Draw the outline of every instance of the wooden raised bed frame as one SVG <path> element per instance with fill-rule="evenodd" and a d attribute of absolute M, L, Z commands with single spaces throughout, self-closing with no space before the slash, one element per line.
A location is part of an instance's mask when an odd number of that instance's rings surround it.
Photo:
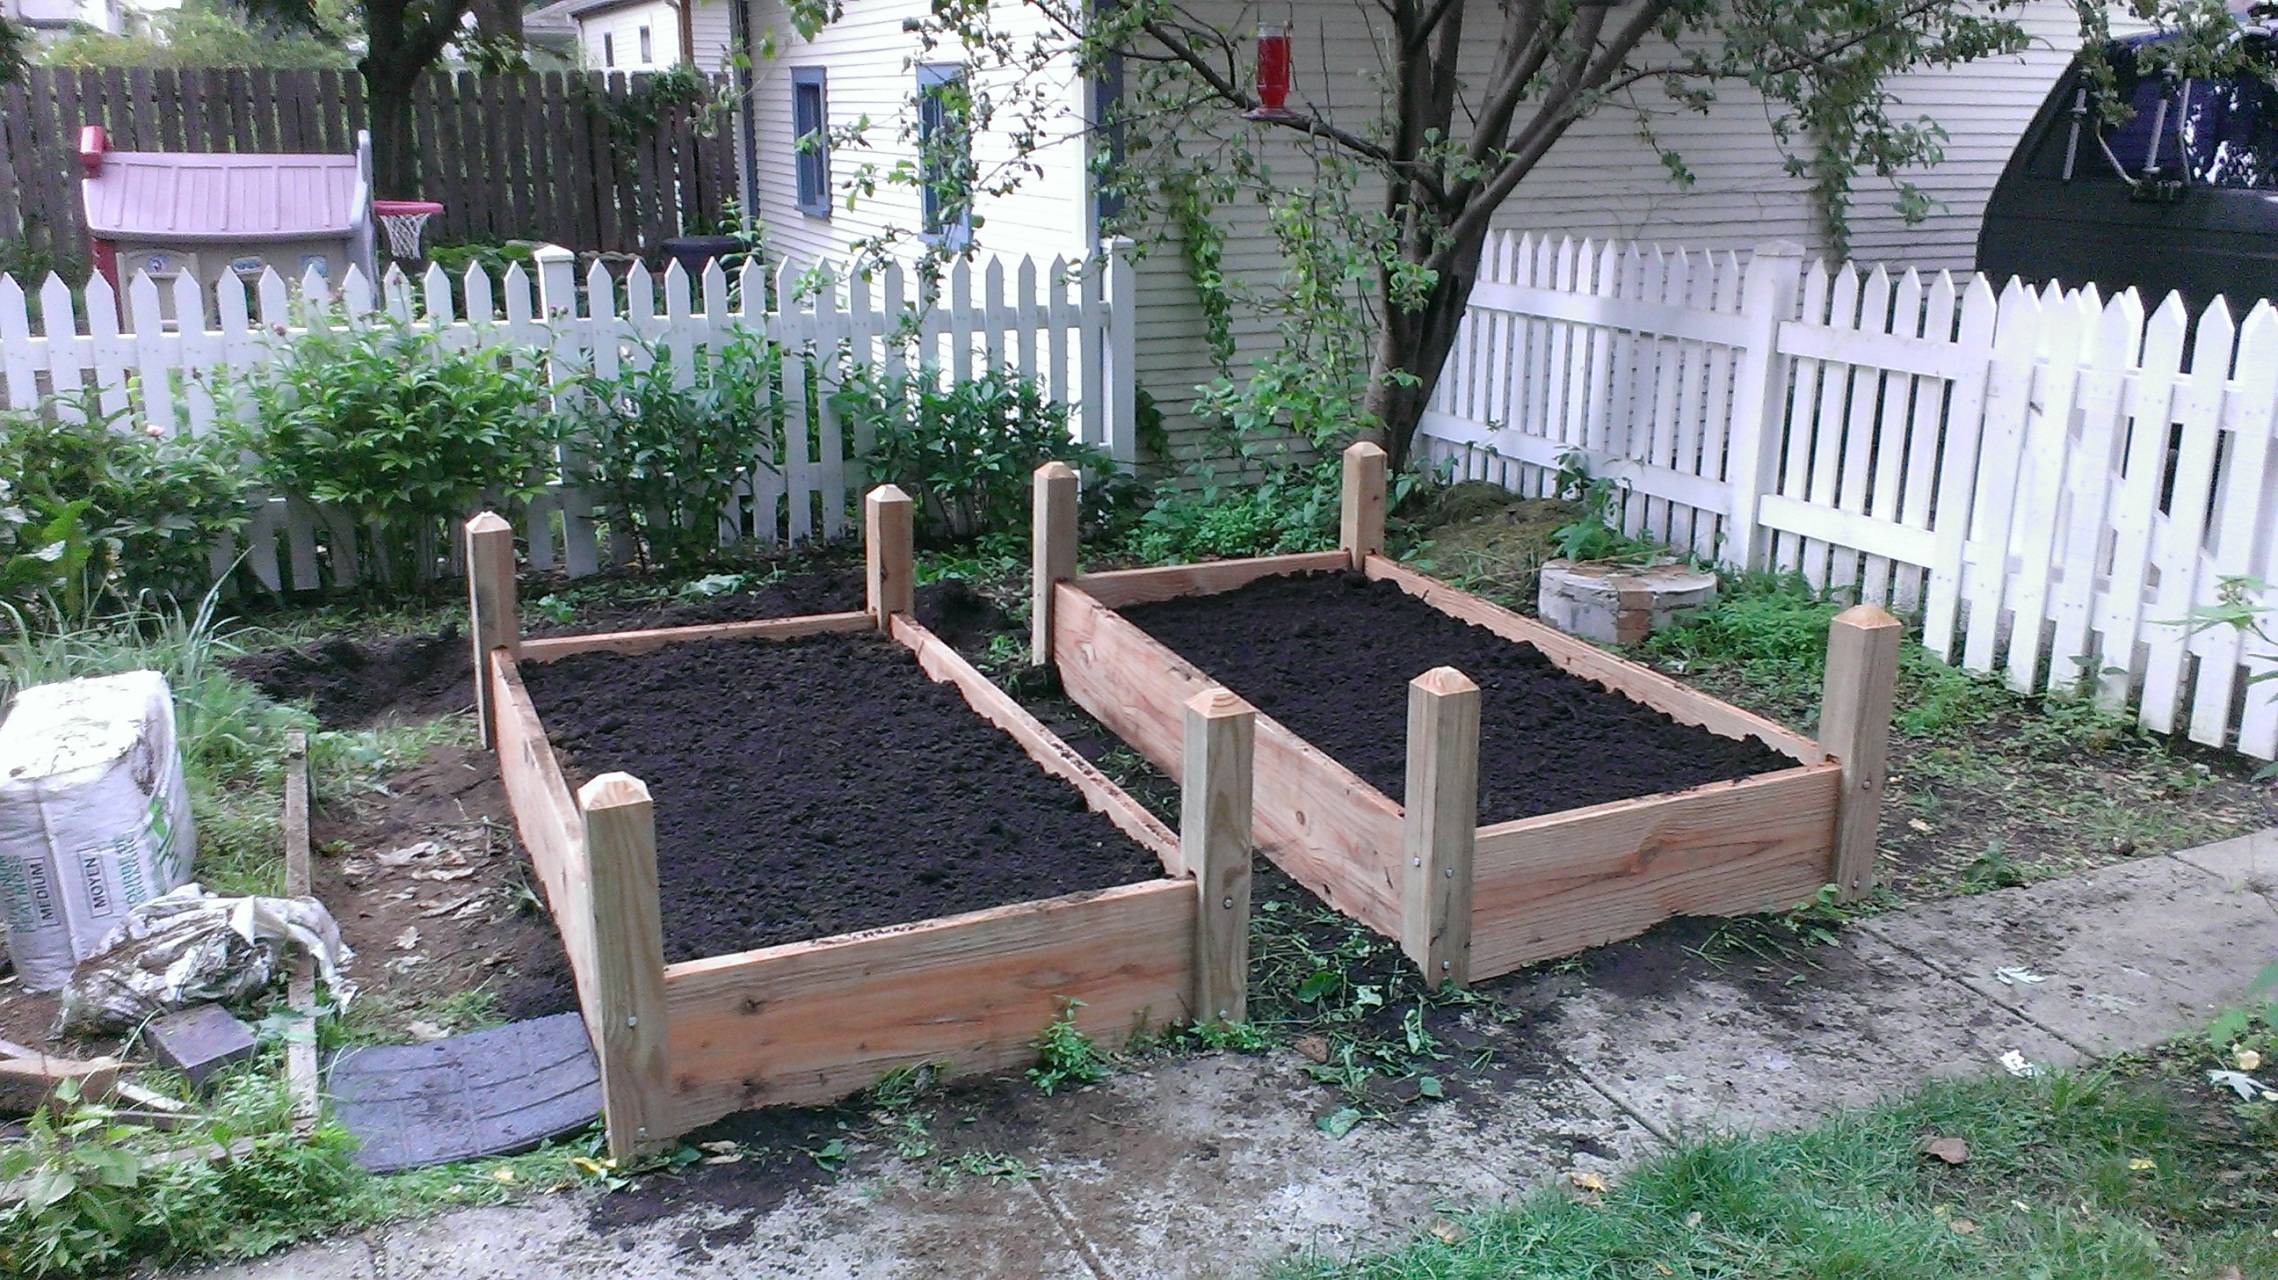
<path fill-rule="evenodd" d="M 1155 764 L 1177 774 L 1184 749 L 1177 708 L 1212 680 L 1114 611 L 1125 605 L 1228 591 L 1270 575 L 1350 568 L 1395 585 L 1439 611 L 1534 647 L 1561 669 L 1683 721 L 1731 737 L 1755 736 L 1796 762 L 1792 768 L 1685 790 L 1482 826 L 1477 823 L 1479 693 L 1471 681 L 1450 667 L 1425 673 L 1410 684 L 1405 808 L 1268 716 L 1255 719 L 1255 839 L 1276 864 L 1344 914 L 1399 942 L 1433 981 L 1477 980 L 1630 936 L 1677 915 L 1735 915 L 1790 908 L 1832 882 L 1849 899 L 1871 886 L 1900 624 L 1872 605 L 1846 610 L 1832 625 L 1819 742 L 1384 558 L 1385 453 L 1366 443 L 1346 451 L 1340 550 L 1094 574 L 1076 572 L 1076 475 L 1053 463 L 1036 473 L 1033 659 L 1055 663 L 1067 694 Z"/>
<path fill-rule="evenodd" d="M 1243 1019 L 1248 954 L 1251 709 L 1222 690 L 1200 690 L 1180 712 L 1188 761 L 1181 834 L 1175 835 L 911 616 L 911 500 L 889 485 L 865 499 L 869 606 L 859 612 L 547 639 L 522 639 L 517 633 L 511 526 L 487 512 L 466 524 L 478 711 L 516 823 L 565 946 L 583 1018 L 599 1059 L 610 1151 L 634 1155 L 740 1108 L 830 1101 L 870 1085 L 895 1068 L 925 1062 L 955 1073 L 1002 1069 L 1033 1060 L 1035 1037 L 1073 999 L 1076 1025 L 1111 1046 L 1150 1021 Z M 927 676 L 954 684 L 970 705 L 1163 862 L 1165 878 L 815 940 L 669 964 L 663 958 L 653 810 L 646 784 L 622 772 L 600 775 L 572 795 L 516 667 L 584 652 L 646 653 L 673 643 L 729 638 L 757 640 L 879 630 L 910 650 Z"/>

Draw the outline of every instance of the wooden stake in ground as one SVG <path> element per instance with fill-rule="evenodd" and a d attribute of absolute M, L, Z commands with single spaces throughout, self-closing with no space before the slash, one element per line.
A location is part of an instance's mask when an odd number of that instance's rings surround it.
<path fill-rule="evenodd" d="M 673 1133 L 666 1114 L 669 1088 L 662 941 L 653 803 L 645 783 L 629 774 L 614 772 L 595 777 L 577 793 L 584 826 L 591 945 L 597 978 L 591 1004 L 600 1025 L 591 1029 L 599 1062 L 610 1155 L 623 1159 L 654 1149 Z"/>
<path fill-rule="evenodd" d="M 881 632 L 890 633 L 892 615 L 911 613 L 914 599 L 913 501 L 900 487 L 889 484 L 873 488 L 864 499 L 864 525 L 866 568 L 866 607 Z"/>
<path fill-rule="evenodd" d="M 1364 571 L 1368 556 L 1384 552 L 1387 492 L 1387 453 L 1379 446 L 1368 441 L 1351 445 L 1343 453 L 1340 535 L 1340 546 L 1351 558 L 1351 568 Z"/>
<path fill-rule="evenodd" d="M 1051 639 L 1053 586 L 1076 576 L 1079 534 L 1078 509 L 1078 474 L 1063 462 L 1053 461 L 1041 465 L 1034 474 L 1032 530 L 1032 665 L 1043 665 L 1052 661 Z"/>
<path fill-rule="evenodd" d="M 1199 903 L 1193 1016 L 1198 1023 L 1246 1021 L 1246 985 L 1251 887 L 1252 819 L 1252 764 L 1256 713 L 1250 705 L 1224 688 L 1211 688 L 1185 703 L 1180 849 L 1185 870 L 1195 877 Z"/>
<path fill-rule="evenodd" d="M 1404 820 L 1404 877 L 1401 926 L 1403 949 L 1432 986 L 1469 981 L 1473 864 L 1478 824 L 1479 688 L 1465 674 L 1451 667 L 1438 667 L 1415 678 L 1410 685 Z"/>
<path fill-rule="evenodd" d="M 1901 623 L 1878 606 L 1863 604 L 1844 611 L 1831 623 L 1818 739 L 1830 757 L 1843 765 L 1834 849 L 1834 881 L 1845 901 L 1861 898 L 1873 887 L 1878 829 L 1888 769 L 1888 743 L 1901 634 Z"/>
<path fill-rule="evenodd" d="M 287 1002 L 294 1015 L 287 1045 L 287 1079 L 293 1129 L 303 1137 L 314 1130 L 320 1117 L 313 958 L 304 951 L 296 955 L 289 970 Z M 288 733 L 283 830 L 285 853 L 285 896 L 310 897 L 312 885 L 307 738 L 303 732 Z"/>
<path fill-rule="evenodd" d="M 519 641 L 514 559 L 514 536 L 510 524 L 496 513 L 484 512 L 469 519 L 464 526 L 466 574 L 468 584 L 476 709 L 483 747 L 495 745 L 495 728 L 487 690 L 488 653 L 501 648 L 518 657 Z"/>

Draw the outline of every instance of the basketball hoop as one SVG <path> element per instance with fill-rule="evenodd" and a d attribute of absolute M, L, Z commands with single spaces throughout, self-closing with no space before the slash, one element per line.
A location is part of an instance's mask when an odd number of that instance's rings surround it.
<path fill-rule="evenodd" d="M 373 213 L 385 231 L 390 257 L 398 261 L 417 261 L 421 256 L 421 242 L 425 223 L 430 217 L 443 211 L 444 206 L 438 202 L 414 200 L 373 200 L 372 205 Z"/>

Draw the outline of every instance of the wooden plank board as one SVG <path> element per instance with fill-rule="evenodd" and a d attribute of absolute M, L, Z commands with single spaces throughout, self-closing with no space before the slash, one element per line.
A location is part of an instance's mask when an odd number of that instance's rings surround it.
<path fill-rule="evenodd" d="M 1472 979 L 1477 980 L 1630 936 L 1676 915 L 1734 915 L 1785 909 L 1812 896 L 1830 877 L 1841 767 L 1829 762 L 1652 797 L 1499 824 L 1480 829 L 1475 849 L 1472 919 Z"/>
<path fill-rule="evenodd" d="M 1090 808 L 1108 817 L 1124 833 L 1156 854 L 1168 874 L 1176 876 L 1183 870 L 1177 835 L 1046 727 L 956 651 L 909 616 L 901 613 L 892 617 L 892 638 L 911 650 L 923 671 L 935 681 L 954 684 L 974 711 L 1014 739 L 1047 772 L 1065 780 L 1082 792 Z"/>
<path fill-rule="evenodd" d="M 1265 577 L 1350 568 L 1350 558 L 1341 550 L 1337 551 L 1233 559 L 1202 563 L 1079 575 L 1073 582 L 1098 603 L 1112 609 L 1188 596 L 1215 594 L 1233 590 Z"/>
<path fill-rule="evenodd" d="M 652 652 L 672 644 L 717 640 L 787 639 L 807 635 L 855 632 L 872 629 L 873 623 L 867 611 L 857 611 L 806 616 L 585 635 L 527 639 L 520 643 L 521 659 L 546 664 L 577 653 L 604 652 L 630 655 Z"/>
<path fill-rule="evenodd" d="M 289 969 L 287 1003 L 294 1017 L 287 1041 L 287 1081 L 293 1130 L 303 1136 L 313 1131 L 321 1115 L 316 1039 L 314 962 L 304 949 L 296 953 Z M 285 896 L 304 897 L 312 894 L 310 796 L 306 734 L 298 731 L 287 734 L 288 755 L 283 820 L 285 859 Z"/>
<path fill-rule="evenodd" d="M 1446 614 L 1486 628 L 1515 641 L 1535 647 L 1565 672 L 1594 682 L 1679 720 L 1728 737 L 1757 737 L 1773 749 L 1808 765 L 1824 758 L 1820 745 L 1767 719 L 1732 706 L 1677 681 L 1381 557 L 1371 557 L 1366 570 L 1371 578 L 1392 582 Z"/>
<path fill-rule="evenodd" d="M 824 1103 L 868 1086 L 896 1068 L 928 1062 L 956 1074 L 1008 1069 L 1035 1061 L 1034 1041 L 1070 998 L 1084 1002 L 1074 1013 L 1076 1025 L 1105 1046 L 1113 1048 L 1135 1031 L 1186 1018 L 1195 930 L 1194 888 L 1184 880 L 1148 882 L 666 967 L 665 997 L 674 1127 L 681 1132 L 750 1106 Z"/>
<path fill-rule="evenodd" d="M 1331 906 L 1391 938 L 1400 936 L 1402 809 L 1346 768 L 1262 713 L 1255 731 L 1255 833 L 1261 848 L 1275 863 Z M 1183 704 L 1214 686 L 1205 675 L 1072 583 L 1055 588 L 1053 654 L 1067 694 L 1167 774 L 1183 775 Z"/>
<path fill-rule="evenodd" d="M 490 662 L 500 778 L 518 834 L 536 872 L 564 945 L 589 1031 L 597 1022 L 591 996 L 595 989 L 588 901 L 590 889 L 584 880 L 583 821 L 510 654 L 494 650 Z"/>

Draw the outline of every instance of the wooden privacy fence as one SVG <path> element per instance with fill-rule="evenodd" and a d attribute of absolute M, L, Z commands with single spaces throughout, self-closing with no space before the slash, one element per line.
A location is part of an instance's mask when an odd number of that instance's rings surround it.
<path fill-rule="evenodd" d="M 910 280 L 898 265 L 800 297 L 788 264 L 772 279 L 752 264 L 733 282 L 716 262 L 693 279 L 676 261 L 659 276 L 636 264 L 620 279 L 595 263 L 580 281 L 570 252 L 551 245 L 539 251 L 534 274 L 514 264 L 495 280 L 477 265 L 457 279 L 432 266 L 416 284 L 394 271 L 377 291 L 352 268 L 336 297 L 313 271 L 294 289 L 271 270 L 249 291 L 233 276 L 207 294 L 185 273 L 170 284 L 177 323 L 162 320 L 158 285 L 142 274 L 128 286 L 125 310 L 101 276 L 78 291 L 51 274 L 32 299 L 12 277 L 0 275 L 0 409 L 103 414 L 122 430 L 213 432 L 232 401 L 218 390 L 228 379 L 276 358 L 314 328 L 358 324 L 380 309 L 459 348 L 484 347 L 544 369 L 554 405 L 580 393 L 574 382 L 589 371 L 607 377 L 657 351 L 685 386 L 711 350 L 750 332 L 780 343 L 784 359 L 769 402 L 750 406 L 755 420 L 778 416 L 786 426 L 737 482 L 722 546 L 753 543 L 763 548 L 844 536 L 870 443 L 868 422 L 842 422 L 831 395 L 853 371 L 938 369 L 950 381 L 1001 368 L 1035 380 L 1048 398 L 1070 409 L 1070 433 L 1128 465 L 1136 458 L 1129 309 L 1110 302 L 1131 295 L 1127 244 L 1119 241 L 1086 260 L 957 262 L 940 280 Z M 354 529 L 344 513 L 287 496 L 260 496 L 241 545 L 216 548 L 217 574 L 244 552 L 247 569 L 271 591 L 341 587 L 378 575 L 356 561 Z M 523 513 L 529 567 L 583 576 L 628 558 L 629 540 L 601 537 L 595 498 L 565 483 L 558 469 Z M 437 548 L 456 543 L 438 528 Z"/>
<path fill-rule="evenodd" d="M 2172 296 L 2147 319 L 2138 297 L 1989 281 L 1805 264 L 1792 246 L 1760 248 L 1751 258 L 1505 235 L 1492 241 L 1454 352 L 1422 426 L 1421 453 L 1532 496 L 1550 493 L 1563 454 L 1622 481 L 1621 527 L 1725 564 L 1782 571 L 1916 615 L 1932 652 L 2026 692 L 2087 690 L 2106 708 L 2131 709 L 2144 727 L 2268 759 L 2278 755 L 2278 691 L 2248 681 L 2278 660 L 2229 627 L 2192 632 L 2181 621 L 2237 578 L 2272 578 L 2273 410 L 2278 404 L 2278 310 L 2261 301 L 2240 322 L 2219 298 L 2195 318 Z"/>
<path fill-rule="evenodd" d="M 589 72 L 490 74 L 434 72 L 416 90 L 413 128 L 420 197 L 443 201 L 446 210 L 428 226 L 429 241 L 538 239 L 582 250 L 651 250 L 664 238 L 711 224 L 736 188 L 732 129 L 706 125 L 698 108 L 659 90 L 655 75 Z M 47 260 L 78 275 L 87 255 L 77 151 L 80 126 L 102 123 L 116 149 L 197 152 L 350 152 L 369 119 L 361 74 L 341 70 L 36 68 L 0 95 L 0 240 L 15 242 L 28 261 Z"/>

